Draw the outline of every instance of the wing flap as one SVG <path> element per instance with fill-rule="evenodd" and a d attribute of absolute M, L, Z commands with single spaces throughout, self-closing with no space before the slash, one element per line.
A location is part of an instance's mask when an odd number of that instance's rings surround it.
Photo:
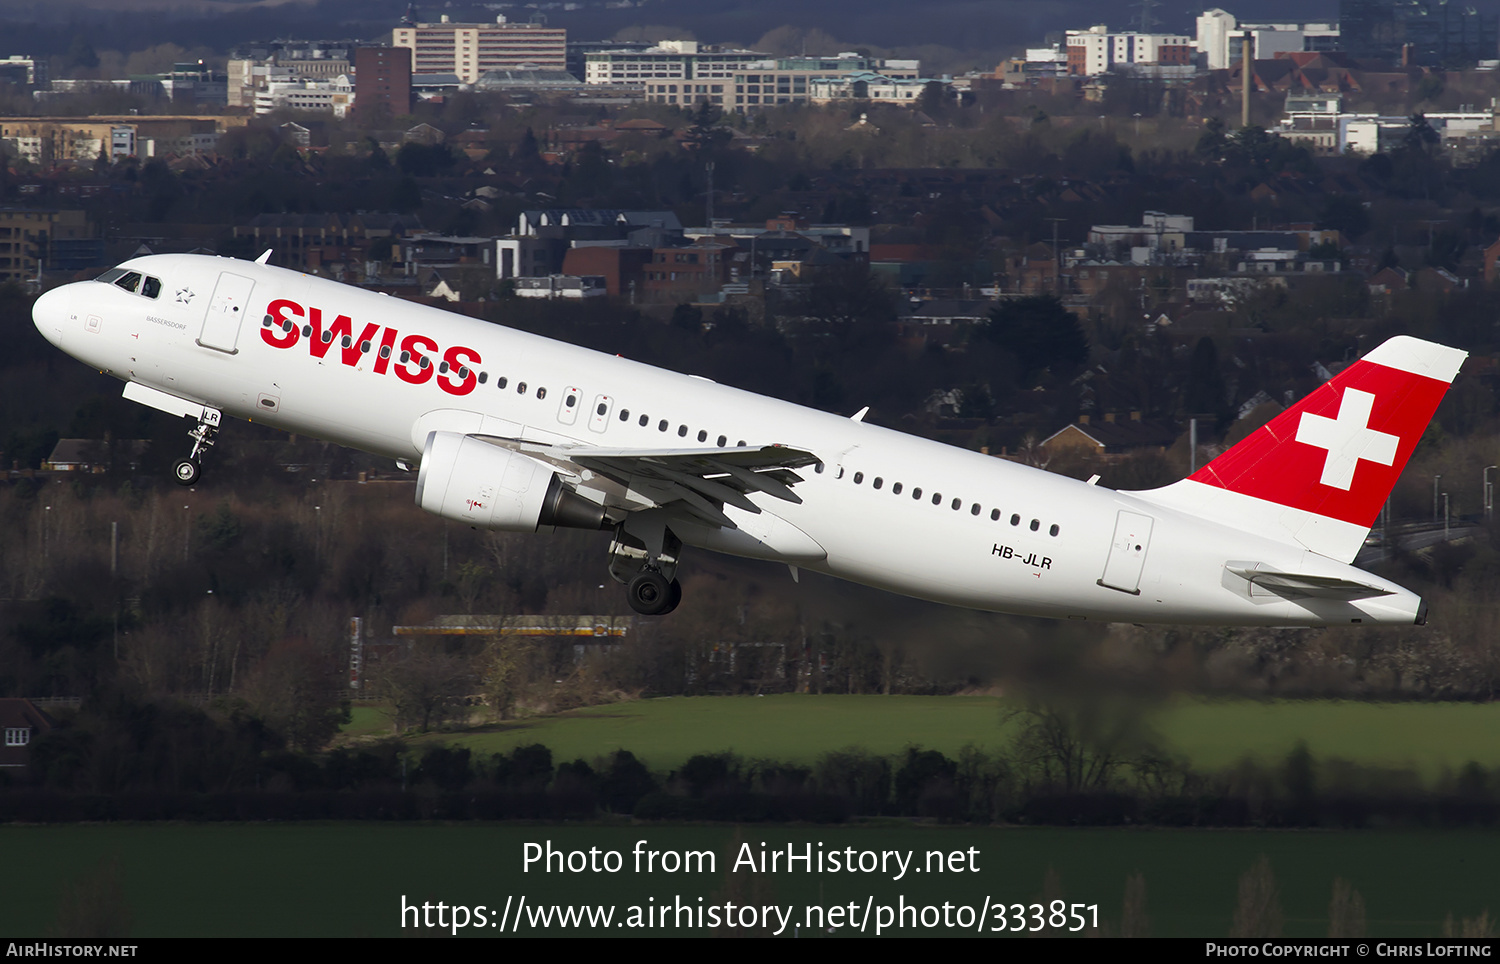
<path fill-rule="evenodd" d="M 725 504 L 756 515 L 762 511 L 748 496 L 761 493 L 797 505 L 803 501 L 791 488 L 804 480 L 793 470 L 820 461 L 809 451 L 781 445 L 726 448 L 688 448 L 634 449 L 490 438 L 492 443 L 515 448 L 559 466 L 571 466 L 609 479 L 657 506 L 679 503 L 699 518 L 717 527 L 736 528 L 735 523 L 722 511 Z"/>

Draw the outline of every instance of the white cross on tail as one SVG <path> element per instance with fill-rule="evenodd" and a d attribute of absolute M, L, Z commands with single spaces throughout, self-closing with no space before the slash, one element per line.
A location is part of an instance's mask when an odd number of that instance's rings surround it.
<path fill-rule="evenodd" d="M 1398 436 L 1372 430 L 1368 426 L 1375 395 L 1350 388 L 1345 390 L 1336 420 L 1304 411 L 1296 435 L 1296 441 L 1328 450 L 1320 479 L 1321 484 L 1347 491 L 1351 489 L 1356 468 L 1360 460 L 1367 460 L 1389 466 L 1394 462 L 1399 443 Z"/>

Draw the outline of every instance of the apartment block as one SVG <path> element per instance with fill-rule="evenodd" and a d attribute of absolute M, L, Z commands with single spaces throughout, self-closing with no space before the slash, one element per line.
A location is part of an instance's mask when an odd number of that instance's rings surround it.
<path fill-rule="evenodd" d="M 417 23 L 394 28 L 391 46 L 409 48 L 413 51 L 412 74 L 454 74 L 463 82 L 473 84 L 487 71 L 524 69 L 564 70 L 566 62 L 566 30 L 533 23 L 508 23 L 502 15 L 493 23 L 451 23 L 445 15 L 439 23 Z"/>
<path fill-rule="evenodd" d="M 1139 33 L 1134 31 L 1112 32 L 1104 25 L 1097 25 L 1084 30 L 1068 30 L 1066 36 L 1069 76 L 1096 76 L 1124 67 L 1139 65 L 1163 65 L 1186 66 L 1191 64 L 1196 50 L 1195 39 L 1184 35 Z"/>

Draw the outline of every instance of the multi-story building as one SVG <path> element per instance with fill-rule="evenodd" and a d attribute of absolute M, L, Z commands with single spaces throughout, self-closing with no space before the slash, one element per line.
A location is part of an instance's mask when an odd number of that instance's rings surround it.
<path fill-rule="evenodd" d="M 1279 53 L 1322 52 L 1338 49 L 1340 38 L 1339 23 L 1238 23 L 1236 16 L 1216 8 L 1203 12 L 1196 20 L 1196 51 L 1204 57 L 1204 67 L 1213 70 L 1226 69 L 1240 62 L 1243 56 L 1243 46 L 1247 33 L 1253 41 L 1252 52 L 1256 59 L 1273 60 Z"/>
<path fill-rule="evenodd" d="M 42 167 L 62 163 L 94 163 L 101 154 L 110 159 L 128 156 L 152 157 L 168 153 L 184 154 L 212 151 L 229 118 L 224 117 L 177 115 L 139 116 L 135 115 L 97 116 L 89 117 L 22 117 L 0 118 L 0 139 L 22 159 Z"/>
<path fill-rule="evenodd" d="M 365 113 L 381 112 L 394 116 L 409 114 L 411 110 L 411 96 L 412 52 L 409 48 L 399 47 L 365 46 L 358 49 L 356 54 L 355 95 L 360 110 Z"/>
<path fill-rule="evenodd" d="M 43 88 L 47 86 L 47 62 L 43 60 L 16 55 L 12 55 L 0 60 L 0 82 L 7 82 L 23 86 Z"/>
<path fill-rule="evenodd" d="M 57 210 L 2 208 L 0 212 L 0 283 L 14 282 L 23 283 L 35 278 L 43 266 L 50 268 L 59 266 L 56 261 L 69 262 L 70 250 L 91 239 L 93 232 L 85 213 L 79 210 Z"/>
<path fill-rule="evenodd" d="M 415 23 L 394 28 L 391 46 L 410 48 L 413 52 L 413 74 L 455 74 L 465 83 L 475 83 L 483 73 L 494 70 L 523 69 L 564 70 L 566 62 L 566 30 L 533 23 L 507 23 L 504 16 L 497 17 L 496 23 L 451 23 L 445 14 L 439 23 Z"/>
<path fill-rule="evenodd" d="M 645 50 L 619 49 L 586 53 L 584 81 L 589 84 L 637 85 L 660 82 L 707 81 L 723 81 L 752 64 L 758 65 L 772 60 L 771 55 L 761 52 L 700 44 L 694 41 L 664 41 Z"/>
<path fill-rule="evenodd" d="M 230 107 L 249 108 L 254 106 L 257 92 L 264 91 L 271 80 L 287 81 L 294 80 L 329 81 L 351 72 L 356 44 L 348 41 L 321 42 L 279 41 L 270 44 L 246 45 L 233 52 L 227 66 L 228 83 L 227 102 Z"/>
<path fill-rule="evenodd" d="M 330 80 L 270 79 L 265 89 L 256 93 L 254 111 L 259 116 L 281 108 L 303 111 L 330 112 L 337 118 L 345 117 L 355 101 L 355 87 L 345 74 Z"/>
<path fill-rule="evenodd" d="M 1417 64 L 1448 68 L 1474 65 L 1477 60 L 1491 60 L 1497 56 L 1497 18 L 1494 13 L 1446 0 L 1341 0 L 1340 9 L 1343 49 L 1353 57 L 1390 64 Z"/>
<path fill-rule="evenodd" d="M 726 111 L 745 113 L 772 106 L 805 103 L 822 103 L 854 97 L 853 85 L 862 80 L 866 90 L 872 81 L 878 86 L 880 98 L 898 102 L 907 99 L 894 94 L 895 86 L 916 84 L 920 95 L 920 63 L 914 60 L 878 60 L 850 52 L 831 57 L 802 57 L 749 60 L 736 70 L 723 71 L 716 68 L 690 77 L 694 83 L 646 81 L 646 100 L 666 104 L 689 104 L 710 103 Z"/>
<path fill-rule="evenodd" d="M 1196 46 L 1193 38 L 1174 34 L 1150 34 L 1131 31 L 1113 33 L 1104 25 L 1097 25 L 1084 30 L 1068 30 L 1066 36 L 1069 74 L 1073 76 L 1094 76 L 1137 65 L 1169 65 L 1184 66 L 1191 65 Z"/>

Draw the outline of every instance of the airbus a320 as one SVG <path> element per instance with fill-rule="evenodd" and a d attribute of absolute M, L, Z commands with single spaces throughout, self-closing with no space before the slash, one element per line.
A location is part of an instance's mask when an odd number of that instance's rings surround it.
<path fill-rule="evenodd" d="M 1423 623 L 1426 609 L 1417 594 L 1350 564 L 1465 357 L 1465 352 L 1405 336 L 1388 340 L 1193 475 L 1164 488 L 1126 493 L 1075 480 L 842 417 L 269 265 L 201 255 L 157 255 L 131 259 L 91 280 L 42 293 L 34 305 L 34 324 L 60 350 L 125 382 L 124 397 L 191 421 L 191 447 L 174 468 L 177 482 L 193 484 L 227 414 L 386 456 L 417 473 L 416 502 L 428 512 L 475 527 L 530 532 L 557 526 L 610 531 L 609 570 L 639 614 L 665 614 L 682 599 L 676 571 L 685 546 L 772 561 L 958 607 L 1058 618 L 1126 622 L 1308 626 Z"/>

